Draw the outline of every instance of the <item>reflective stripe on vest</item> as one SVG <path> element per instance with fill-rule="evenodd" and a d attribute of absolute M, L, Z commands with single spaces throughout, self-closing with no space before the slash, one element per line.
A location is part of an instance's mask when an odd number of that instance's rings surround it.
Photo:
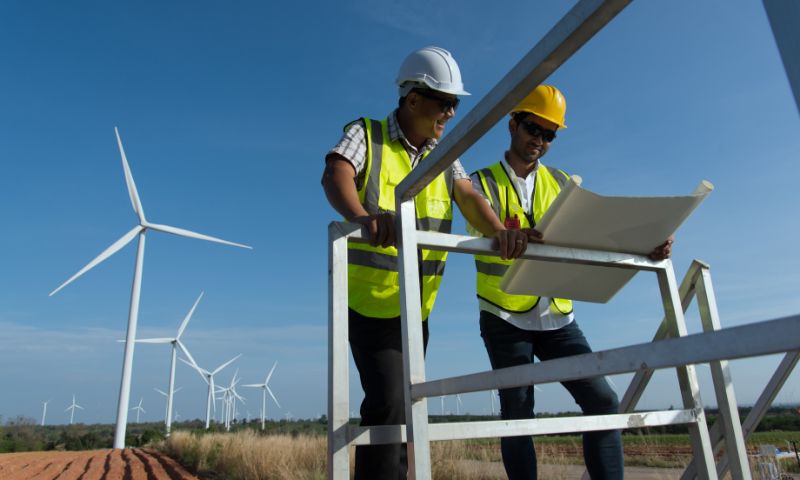
<path fill-rule="evenodd" d="M 348 275 L 349 307 L 364 316 L 378 318 L 392 318 L 400 315 L 398 253 L 395 247 L 382 248 L 360 243 L 350 243 L 348 247 Z M 411 171 L 411 163 L 408 154 L 400 141 L 388 141 L 388 120 L 377 121 L 363 118 L 367 142 L 366 178 L 358 192 L 359 199 L 369 214 L 395 211 L 395 188 Z M 452 199 L 453 177 L 449 168 L 437 177 L 414 198 L 417 216 L 416 225 L 418 230 L 450 233 L 452 224 Z M 418 255 L 420 274 L 422 317 L 427 318 L 433 307 L 444 270 L 447 252 L 443 252 L 421 249 Z M 423 158 L 429 153 L 425 151 Z"/>
<path fill-rule="evenodd" d="M 504 167 L 500 162 L 477 172 L 485 195 L 489 200 L 493 210 L 502 223 L 508 216 L 518 216 L 521 228 L 531 228 L 539 221 L 555 199 L 570 177 L 561 170 L 541 165 L 536 173 L 532 211 L 530 217 L 524 210 L 515 188 Z M 513 261 L 503 260 L 496 256 L 475 255 L 477 297 L 507 311 L 517 313 L 523 313 L 532 310 L 539 303 L 539 296 L 514 295 L 503 292 L 499 287 L 503 276 Z M 572 312 L 572 304 L 571 300 L 554 298 L 550 302 L 550 310 L 555 313 L 568 314 Z"/>

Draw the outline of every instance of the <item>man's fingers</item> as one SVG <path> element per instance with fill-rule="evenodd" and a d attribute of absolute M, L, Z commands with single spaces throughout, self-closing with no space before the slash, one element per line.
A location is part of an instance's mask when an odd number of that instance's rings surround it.
<path fill-rule="evenodd" d="M 507 234 L 509 232 L 504 230 L 497 233 L 498 245 L 498 249 L 500 253 L 500 257 L 503 259 L 508 259 L 508 241 Z"/>
<path fill-rule="evenodd" d="M 384 247 L 394 246 L 396 243 L 396 228 L 394 220 L 394 217 L 388 214 L 384 214 L 380 216 L 383 220 L 386 233 L 385 242 L 381 245 Z"/>
<path fill-rule="evenodd" d="M 386 216 L 381 214 L 376 217 L 376 220 L 378 231 L 377 245 L 384 247 L 388 246 L 387 245 L 388 239 L 389 233 L 390 235 L 389 227 L 386 220 Z"/>

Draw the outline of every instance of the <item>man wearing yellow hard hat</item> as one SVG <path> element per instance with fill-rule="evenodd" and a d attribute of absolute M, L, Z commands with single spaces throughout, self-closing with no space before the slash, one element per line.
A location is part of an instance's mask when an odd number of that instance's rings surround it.
<path fill-rule="evenodd" d="M 322 184 L 329 202 L 346 220 L 364 225 L 370 236 L 370 244 L 349 243 L 348 250 L 349 342 L 364 392 L 361 408 L 361 426 L 405 424 L 401 325 L 394 189 L 435 147 L 449 120 L 455 116 L 460 95 L 470 95 L 464 89 L 459 68 L 450 52 L 438 47 L 424 47 L 409 54 L 400 66 L 396 82 L 399 92 L 398 107 L 382 120 L 363 117 L 346 125 L 341 139 L 326 155 Z M 484 234 L 496 238 L 500 255 L 504 258 L 517 258 L 527 248 L 527 234 L 516 230 L 507 230 L 474 189 L 460 162 L 456 160 L 450 168 L 439 175 L 415 197 L 418 229 L 450 233 L 454 200 L 466 218 Z M 357 446 L 355 457 L 355 480 L 374 480 L 407 478 L 406 445 L 399 444 Z M 424 346 L 428 339 L 428 320 L 444 272 L 446 252 L 420 249 L 419 264 Z"/>
<path fill-rule="evenodd" d="M 508 126 L 511 142 L 501 161 L 471 174 L 474 189 L 485 197 L 500 220 L 508 228 L 517 228 L 528 233 L 530 242 L 546 241 L 534 228 L 569 179 L 562 169 L 542 164 L 541 158 L 547 154 L 559 131 L 565 128 L 566 100 L 558 89 L 549 85 L 539 85 L 512 110 Z M 565 299 L 506 294 L 498 285 L 512 261 L 492 256 L 475 256 L 481 333 L 493 370 L 534 362 L 534 355 L 541 361 L 591 352 L 590 347 L 575 319 L 571 300 Z M 583 433 L 583 447 L 586 466 L 592 479 L 623 479 L 623 457 L 620 431 L 612 430 Z M 585 414 L 597 415 L 618 413 L 618 398 L 604 376 L 562 382 Z M 501 453 L 509 480 L 537 479 L 536 453 L 530 436 L 501 438 Z M 528 386 L 499 390 L 502 419 L 534 418 L 534 387 Z M 651 254 L 652 258 L 665 258 L 670 255 L 671 239 Z"/>

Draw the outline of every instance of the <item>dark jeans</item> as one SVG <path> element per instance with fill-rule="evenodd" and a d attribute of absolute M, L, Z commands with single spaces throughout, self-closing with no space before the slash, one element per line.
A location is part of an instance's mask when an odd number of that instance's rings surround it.
<path fill-rule="evenodd" d="M 359 373 L 364 395 L 360 410 L 362 426 L 405 424 L 401 321 L 399 317 L 390 319 L 370 318 L 349 310 L 349 340 L 354 360 Z M 407 452 L 405 444 L 388 444 L 383 445 L 357 446 L 355 456 L 355 480 L 390 480 L 407 479 Z M 424 321 L 423 326 L 424 345 L 427 349 L 428 335 L 428 322 Z"/>
<path fill-rule="evenodd" d="M 493 369 L 533 363 L 535 355 L 542 361 L 592 352 L 576 321 L 555 331 L 529 331 L 520 329 L 489 312 L 480 311 L 480 329 Z M 584 459 L 591 478 L 595 480 L 623 479 L 623 458 L 620 430 L 585 432 L 583 438 Z M 619 413 L 617 396 L 603 376 L 562 382 L 585 414 L 594 415 Z M 536 454 L 531 436 L 501 438 L 501 451 L 504 464 L 509 480 L 532 480 L 537 478 Z M 499 390 L 502 419 L 518 419 L 533 418 L 534 396 L 533 386 Z"/>

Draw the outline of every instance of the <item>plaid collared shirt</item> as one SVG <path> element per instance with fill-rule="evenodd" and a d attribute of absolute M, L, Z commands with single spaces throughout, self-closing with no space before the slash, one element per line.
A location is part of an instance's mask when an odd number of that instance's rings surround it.
<path fill-rule="evenodd" d="M 340 155 L 352 164 L 356 172 L 356 186 L 359 190 L 363 185 L 365 175 L 366 157 L 367 151 L 365 130 L 362 122 L 354 122 L 347 129 L 340 140 L 327 154 L 335 153 Z M 407 152 L 411 161 L 412 168 L 416 167 L 424 154 L 434 148 L 437 144 L 436 139 L 428 139 L 422 148 L 418 149 L 409 142 L 403 133 L 398 123 L 395 110 L 388 118 L 388 132 L 390 141 L 399 140 Z M 469 177 L 458 159 L 451 166 L 454 180 L 469 179 Z"/>

